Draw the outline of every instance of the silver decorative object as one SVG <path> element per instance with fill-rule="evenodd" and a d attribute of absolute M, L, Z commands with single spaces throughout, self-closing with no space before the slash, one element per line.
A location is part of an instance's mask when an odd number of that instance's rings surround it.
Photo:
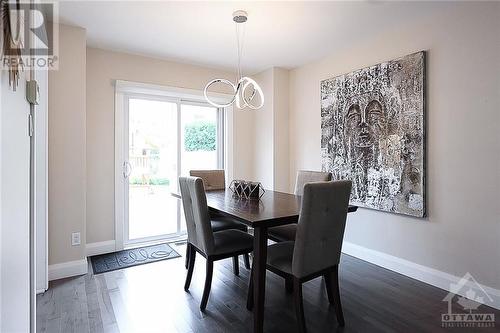
<path fill-rule="evenodd" d="M 229 187 L 233 192 L 236 196 L 249 199 L 260 199 L 265 192 L 265 190 L 260 182 L 254 182 L 242 180 L 234 180 L 230 183 Z"/>
<path fill-rule="evenodd" d="M 247 21 L 248 17 L 246 12 L 242 10 L 238 10 L 233 13 L 233 20 L 236 24 L 236 29 L 238 53 L 237 78 L 237 83 L 235 84 L 226 79 L 218 78 L 210 81 L 204 88 L 204 95 L 207 102 L 216 107 L 221 108 L 228 107 L 234 103 L 239 110 L 247 107 L 254 110 L 260 109 L 264 104 L 264 95 L 262 90 L 255 80 L 248 77 L 242 77 L 241 66 L 241 56 L 243 48 L 243 31 L 239 28 Z M 210 86 L 218 83 L 228 85 L 234 95 L 230 101 L 226 103 L 219 103 L 215 102 L 209 98 L 208 93 Z M 261 103 L 255 105 L 251 103 L 258 94 Z"/>

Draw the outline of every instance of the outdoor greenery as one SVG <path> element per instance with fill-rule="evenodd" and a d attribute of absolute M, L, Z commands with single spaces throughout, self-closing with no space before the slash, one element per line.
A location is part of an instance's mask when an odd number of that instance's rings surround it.
<path fill-rule="evenodd" d="M 204 122 L 200 121 L 189 124 L 185 126 L 185 151 L 216 151 L 216 124 L 209 122 Z"/>
<path fill-rule="evenodd" d="M 134 177 L 130 179 L 130 183 L 128 184 L 135 185 L 169 185 L 171 181 L 167 178 L 156 178 L 144 179 L 140 177 Z"/>

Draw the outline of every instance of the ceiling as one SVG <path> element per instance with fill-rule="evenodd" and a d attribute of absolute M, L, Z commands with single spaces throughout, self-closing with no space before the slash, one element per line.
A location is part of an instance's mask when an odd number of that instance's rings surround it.
<path fill-rule="evenodd" d="M 407 2 L 256 2 L 225 2 L 107 1 L 59 1 L 60 22 L 85 28 L 89 46 L 154 57 L 217 68 L 234 70 L 236 63 L 236 40 L 235 25 L 232 20 L 232 11 L 239 9 L 245 9 L 250 15 L 246 24 L 242 63 L 243 71 L 248 75 L 274 66 L 292 68 L 317 60 L 367 38 L 372 38 L 374 33 L 397 28 L 400 23 L 418 20 L 425 16 L 438 14 L 451 3 Z"/>

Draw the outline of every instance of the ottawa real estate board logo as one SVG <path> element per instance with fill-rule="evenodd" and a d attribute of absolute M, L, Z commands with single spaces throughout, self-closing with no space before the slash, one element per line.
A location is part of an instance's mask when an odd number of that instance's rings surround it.
<path fill-rule="evenodd" d="M 493 300 L 479 283 L 473 277 L 470 273 L 466 273 L 458 283 L 450 285 L 450 291 L 442 301 L 448 303 L 448 312 L 441 315 L 441 326 L 444 328 L 490 328 L 495 327 L 495 314 L 485 310 L 488 308 L 482 304 L 492 304 Z"/>

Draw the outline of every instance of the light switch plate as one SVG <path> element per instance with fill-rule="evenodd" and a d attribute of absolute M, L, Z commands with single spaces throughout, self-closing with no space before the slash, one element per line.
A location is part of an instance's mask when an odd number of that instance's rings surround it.
<path fill-rule="evenodd" d="M 81 244 L 81 237 L 80 232 L 75 232 L 77 233 L 72 233 L 71 244 L 72 246 L 76 246 Z"/>

